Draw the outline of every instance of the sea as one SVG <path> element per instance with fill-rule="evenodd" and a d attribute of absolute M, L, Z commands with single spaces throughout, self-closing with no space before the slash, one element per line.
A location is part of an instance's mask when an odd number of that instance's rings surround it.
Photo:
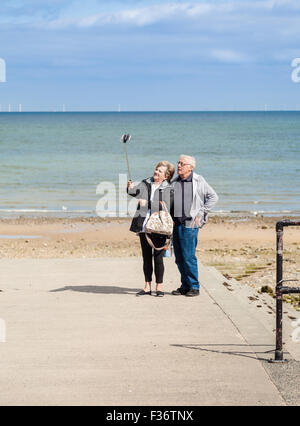
<path fill-rule="evenodd" d="M 128 173 L 125 148 L 127 152 L 130 176 L 136 182 L 152 175 L 156 164 L 163 159 L 176 164 L 181 154 L 195 156 L 197 164 L 195 171 L 203 176 L 219 195 L 219 201 L 212 214 L 229 215 L 256 215 L 295 216 L 300 215 L 300 111 L 272 112 L 262 111 L 257 112 L 84 112 L 0 113 L 0 217 L 6 218 L 24 216 L 127 216 L 133 209 L 132 200 L 128 200 L 126 193 Z M 122 134 L 131 134 L 131 139 L 125 145 L 122 141 Z"/>

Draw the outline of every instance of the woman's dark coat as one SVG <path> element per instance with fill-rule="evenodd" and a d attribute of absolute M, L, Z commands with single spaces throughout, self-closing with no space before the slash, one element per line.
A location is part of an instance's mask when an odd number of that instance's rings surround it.
<path fill-rule="evenodd" d="M 162 210 L 162 205 L 161 207 L 160 201 L 164 201 L 169 212 L 171 213 L 173 209 L 174 199 L 174 191 L 172 186 L 167 180 L 163 181 L 159 188 L 155 191 L 153 201 L 150 201 L 151 193 L 151 185 L 154 181 L 153 182 L 153 177 L 142 180 L 138 185 L 131 189 L 127 189 L 127 193 L 131 196 L 137 198 L 138 200 L 143 199 L 149 202 L 144 206 L 142 206 L 138 203 L 137 209 L 131 224 L 130 231 L 137 233 L 142 231 L 144 221 L 147 214 L 149 208 L 151 212 L 151 214 L 160 210 Z"/>

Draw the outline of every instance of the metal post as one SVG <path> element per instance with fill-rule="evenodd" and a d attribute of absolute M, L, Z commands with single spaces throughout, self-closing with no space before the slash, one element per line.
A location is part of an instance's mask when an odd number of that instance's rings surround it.
<path fill-rule="evenodd" d="M 282 294 L 281 290 L 282 284 L 282 280 L 283 250 L 283 226 L 281 221 L 276 224 L 276 238 L 277 242 L 276 247 L 276 304 L 276 338 L 275 361 L 283 361 L 282 338 Z"/>
<path fill-rule="evenodd" d="M 296 293 L 300 293 L 300 287 L 293 287 L 283 286 L 283 283 L 289 281 L 298 281 L 296 280 L 283 280 L 283 231 L 284 227 L 296 226 L 300 226 L 300 222 L 286 219 L 276 223 L 276 340 L 275 359 L 269 362 L 283 362 L 288 361 L 283 359 L 282 326 L 282 317 L 283 311 L 282 307 L 283 303 L 282 296 L 284 294 Z"/>

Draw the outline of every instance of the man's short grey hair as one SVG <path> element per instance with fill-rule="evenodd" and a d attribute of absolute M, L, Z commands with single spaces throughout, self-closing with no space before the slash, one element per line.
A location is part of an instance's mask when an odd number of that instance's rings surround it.
<path fill-rule="evenodd" d="M 187 155 L 183 154 L 179 157 L 182 158 L 184 157 L 187 161 L 189 165 L 190 164 L 193 168 L 193 170 L 196 166 L 196 161 L 194 157 Z"/>

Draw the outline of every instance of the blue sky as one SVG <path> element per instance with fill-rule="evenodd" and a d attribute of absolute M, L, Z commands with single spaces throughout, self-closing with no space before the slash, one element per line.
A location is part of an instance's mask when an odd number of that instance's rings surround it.
<path fill-rule="evenodd" d="M 206 110 L 265 109 L 300 109 L 300 85 L 292 81 L 292 60 L 300 56 L 300 0 L 217 0 L 179 1 L 109 0 L 0 0 L 0 58 L 5 59 L 7 83 L 0 83 L 0 103 L 4 111 L 9 103 L 14 111 L 20 102 L 24 110 L 60 109 L 65 103 L 67 110 L 116 110 L 120 103 L 122 110 Z"/>

